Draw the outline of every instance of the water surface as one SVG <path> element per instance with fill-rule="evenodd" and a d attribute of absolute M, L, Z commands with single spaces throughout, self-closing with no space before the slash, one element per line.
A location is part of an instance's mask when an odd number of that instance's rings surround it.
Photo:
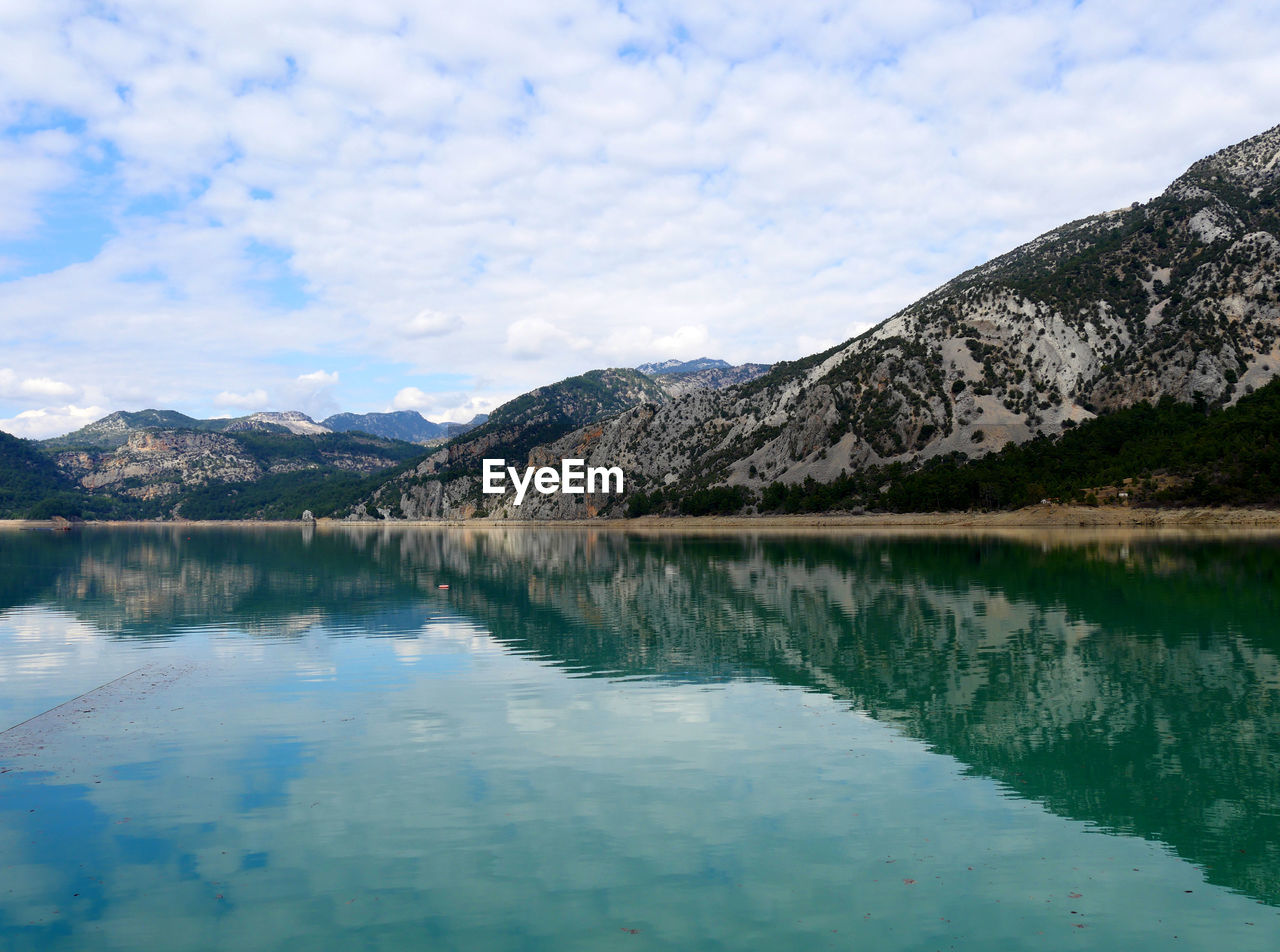
<path fill-rule="evenodd" d="M 0 909 L 0 944 L 12 949 L 681 949 L 1168 948 L 1274 949 L 1280 942 L 1280 546 L 1270 541 L 1083 540 L 1078 543 L 815 535 L 635 536 L 595 529 L 263 530 L 165 527 L 0 535 Z"/>

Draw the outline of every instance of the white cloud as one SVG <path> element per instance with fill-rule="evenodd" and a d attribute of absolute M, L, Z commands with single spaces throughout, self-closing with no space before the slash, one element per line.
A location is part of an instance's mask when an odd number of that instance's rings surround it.
<path fill-rule="evenodd" d="M 430 418 L 440 422 L 456 422 L 465 423 L 470 421 L 477 415 L 490 413 L 493 409 L 505 401 L 496 399 L 484 398 L 472 398 L 450 403 L 442 403 L 431 413 Z"/>
<path fill-rule="evenodd" d="M 0 238 L 15 238 L 29 232 L 39 223 L 38 204 L 44 194 L 56 187 L 67 184 L 74 176 L 69 162 L 78 145 L 71 135 L 55 129 L 27 134 L 13 139 L 0 139 L 0 207 L 6 210 L 0 218 Z"/>
<path fill-rule="evenodd" d="M 397 410 L 420 410 L 433 404 L 434 396 L 426 393 L 417 387 L 405 387 L 398 391 L 393 398 L 393 408 Z"/>
<path fill-rule="evenodd" d="M 594 349 L 615 364 L 634 364 L 643 363 L 653 359 L 653 355 L 662 355 L 661 359 L 674 358 L 690 359 L 706 355 L 715 348 L 705 324 L 683 325 L 675 328 L 668 334 L 658 335 L 647 325 L 635 323 L 614 329 Z"/>
<path fill-rule="evenodd" d="M 23 378 L 10 368 L 0 368 L 0 398 L 9 399 L 37 398 L 42 399 L 70 398 L 78 393 L 79 389 L 69 384 L 46 377 Z"/>
<path fill-rule="evenodd" d="M 243 393 L 238 393 L 223 391 L 217 394 L 213 400 L 214 404 L 220 407 L 230 407 L 253 410 L 264 409 L 268 404 L 268 395 L 264 389 L 259 388 Z"/>
<path fill-rule="evenodd" d="M 339 373 L 318 370 L 296 376 L 295 381 L 280 388 L 276 395 L 278 400 L 283 401 L 277 406 L 281 409 L 300 410 L 317 420 L 336 412 L 341 408 L 332 391 L 339 381 Z"/>
<path fill-rule="evenodd" d="M 552 355 L 556 352 L 579 351 L 586 349 L 591 344 L 586 337 L 572 335 L 563 328 L 552 322 L 541 318 L 525 318 L 514 322 L 508 326 L 506 333 L 506 350 L 509 355 L 519 360 L 532 360 Z"/>
<path fill-rule="evenodd" d="M 69 405 L 60 407 L 49 407 L 20 412 L 15 417 L 0 420 L 0 429 L 16 436 L 32 439 L 41 439 L 63 434 L 79 428 L 108 414 L 111 410 L 98 406 L 83 407 Z"/>
<path fill-rule="evenodd" d="M 651 352 L 669 353 L 673 356 L 689 358 L 701 355 L 701 351 L 707 348 L 710 342 L 710 337 L 705 326 L 686 326 L 677 327 L 672 333 L 659 337 L 654 340 Z"/>
<path fill-rule="evenodd" d="M 339 372 L 328 372 L 321 370 L 311 372 L 299 375 L 296 379 L 303 387 L 320 389 L 335 386 L 339 380 Z"/>
<path fill-rule="evenodd" d="M 405 322 L 402 328 L 403 335 L 410 337 L 433 337 L 445 335 L 457 329 L 460 323 L 457 318 L 441 312 L 428 309 L 419 312 L 412 318 Z"/>
<path fill-rule="evenodd" d="M 101 251 L 0 285 L 0 347 L 28 379 L 76 380 L 77 393 L 26 400 L 184 406 L 197 416 L 262 388 L 279 409 L 337 407 L 337 380 L 279 382 L 278 366 L 342 355 L 342 390 L 380 407 L 421 374 L 460 374 L 496 382 L 454 400 L 498 399 L 595 366 L 704 354 L 736 361 L 800 357 L 808 341 L 840 340 L 870 326 L 959 271 L 1059 223 L 1150 196 L 1197 158 L 1280 119 L 1280 12 L 1265 5 L 1087 1 L 989 10 L 926 0 L 748 7 L 709 3 L 601 5 L 556 0 L 526 8 L 480 2 L 454 8 L 385 0 L 366 4 L 139 0 L 106 13 L 56 4 L 11 4 L 0 9 L 0 123 L 16 130 L 0 141 L 0 188 L 10 274 L 60 244 L 42 223 L 64 190 L 111 226 Z M 124 214 L 134 203 L 159 206 L 154 215 Z"/>

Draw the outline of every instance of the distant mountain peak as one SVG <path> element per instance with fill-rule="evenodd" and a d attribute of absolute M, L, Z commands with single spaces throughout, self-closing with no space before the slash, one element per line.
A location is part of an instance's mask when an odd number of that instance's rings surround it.
<path fill-rule="evenodd" d="M 483 422 L 486 418 L 481 415 L 466 423 L 449 421 L 438 423 L 426 419 L 416 409 L 358 414 L 347 412 L 335 414 L 322 421 L 324 426 L 336 432 L 359 431 L 386 438 L 428 444 L 465 432 Z"/>
<path fill-rule="evenodd" d="M 293 433 L 301 435 L 312 435 L 333 432 L 328 426 L 318 423 L 302 411 L 293 410 L 289 411 L 260 411 L 249 415 L 245 421 L 248 425 L 263 423 L 281 426 Z"/>
<path fill-rule="evenodd" d="M 115 411 L 70 433 L 42 441 L 47 446 L 82 445 L 112 447 L 122 445 L 133 431 L 151 428 L 184 429 L 198 427 L 201 421 L 176 411 L 150 408 L 137 411 Z"/>
<path fill-rule="evenodd" d="M 733 366 L 724 360 L 715 358 L 701 357 L 696 359 L 685 361 L 676 358 L 639 365 L 635 369 L 641 373 L 651 376 L 662 374 L 687 373 L 711 369 L 726 369 Z"/>

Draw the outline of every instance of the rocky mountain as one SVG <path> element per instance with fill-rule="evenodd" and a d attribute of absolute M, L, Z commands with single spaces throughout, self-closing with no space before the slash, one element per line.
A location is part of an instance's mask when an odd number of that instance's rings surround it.
<path fill-rule="evenodd" d="M 339 437 L 326 432 L 317 439 L 296 438 L 312 434 L 281 435 L 274 439 L 257 431 L 243 430 L 227 433 L 157 429 L 131 433 L 122 447 L 96 452 L 69 449 L 53 456 L 60 471 L 72 477 L 83 489 L 94 490 L 110 487 L 140 499 L 169 494 L 183 486 L 197 486 L 212 482 L 250 482 L 268 474 L 330 466 L 355 472 L 370 473 L 394 464 L 418 451 L 412 447 L 360 435 Z"/>
<path fill-rule="evenodd" d="M 480 460 L 500 456 L 516 467 L 581 457 L 594 466 L 621 466 L 630 496 L 661 491 L 668 511 L 697 494 L 727 490 L 747 509 L 794 487 L 843 485 L 942 461 L 949 465 L 1062 432 L 1100 415 L 1165 397 L 1202 408 L 1232 407 L 1280 373 L 1280 126 L 1198 161 L 1155 199 L 1064 225 L 945 284 L 869 331 L 822 353 L 765 368 L 705 358 L 591 372 L 534 390 L 498 408 L 489 419 L 424 457 L 404 443 L 338 433 L 296 411 L 201 421 L 170 410 L 121 411 L 41 446 L 58 464 L 47 491 L 62 500 L 60 479 L 73 479 L 77 492 L 112 502 L 114 515 L 173 515 L 202 491 L 204 511 L 215 515 L 288 513 L 311 491 L 317 509 L 363 518 L 574 518 L 625 513 L 626 497 L 530 494 L 523 503 L 480 493 Z M 229 503 L 209 487 L 253 485 L 257 507 Z M 291 501 L 281 506 L 267 494 L 274 486 Z M 804 505 L 823 495 L 804 491 Z"/>
<path fill-rule="evenodd" d="M 484 453 L 545 462 L 571 457 L 624 468 L 630 492 L 662 488 L 674 497 L 715 485 L 744 487 L 744 500 L 772 483 L 827 482 L 874 465 L 911 464 L 945 455 L 977 456 L 1042 435 L 1051 436 L 1099 414 L 1164 396 L 1208 406 L 1228 405 L 1275 377 L 1280 364 L 1280 126 L 1198 161 L 1155 199 L 1066 224 L 949 282 L 862 335 L 818 355 L 778 365 L 754 380 L 722 390 L 697 389 L 669 401 L 651 397 L 610 419 L 552 437 L 554 427 L 509 438 L 500 428 L 487 429 Z M 477 454 L 469 452 L 419 467 L 413 481 L 386 485 L 376 494 L 382 509 L 419 517 L 471 515 L 481 510 L 498 518 L 568 518 L 621 512 L 620 499 L 534 494 L 517 510 L 513 496 L 481 498 Z"/>
<path fill-rule="evenodd" d="M 689 370 L 682 370 L 652 374 L 653 378 L 670 398 L 678 398 L 697 390 L 707 389 L 718 390 L 750 381 L 766 373 L 772 366 L 767 364 L 748 363 L 735 366 L 726 365 Z"/>
<path fill-rule="evenodd" d="M 198 486 L 213 481 L 234 482 L 249 481 L 262 476 L 263 468 L 244 444 L 232 436 L 191 430 L 132 430 L 122 445 L 96 452 L 88 450 L 66 450 L 53 456 L 58 469 L 85 490 L 94 491 L 108 488 L 133 498 L 150 499 L 173 494 L 184 486 Z"/>
<path fill-rule="evenodd" d="M 485 422 L 487 415 L 478 415 L 467 423 L 449 422 L 436 423 L 426 419 L 417 411 L 406 410 L 381 413 L 339 413 L 322 420 L 322 425 L 335 432 L 345 432 L 358 431 L 381 437 L 422 444 L 426 444 L 459 435 Z"/>
<path fill-rule="evenodd" d="M 612 416 L 626 409 L 648 401 L 665 399 L 662 390 L 643 374 L 627 369 L 595 370 L 535 389 L 500 406 L 491 413 L 484 425 L 466 434 L 463 439 L 454 441 L 450 448 L 452 456 L 465 455 L 481 447 L 503 446 L 515 454 L 554 438 L 553 433 L 558 434 L 590 422 Z"/>
<path fill-rule="evenodd" d="M 330 504 L 349 507 L 367 491 L 361 483 L 331 479 L 336 473 L 367 476 L 399 466 L 421 452 L 408 443 L 432 446 L 452 441 L 448 450 L 426 459 L 416 475 L 396 474 L 401 482 L 475 464 L 493 447 L 518 455 L 587 423 L 613 416 L 634 405 L 759 374 L 764 365 L 733 366 L 706 359 L 692 362 L 702 368 L 663 375 L 659 382 L 635 370 L 597 370 L 537 389 L 466 423 L 428 421 L 415 411 L 334 415 L 319 423 L 300 411 L 259 412 L 236 418 L 198 419 L 173 410 L 117 411 L 74 432 L 35 444 L 17 441 L 35 461 L 45 489 L 4 498 L 0 515 L 30 515 L 35 507 L 42 513 L 121 518 L 191 515 L 197 510 L 228 517 L 311 509 L 325 515 Z M 248 508 L 244 498 L 235 506 L 213 499 L 215 486 L 255 487 L 250 496 L 262 505 Z M 298 503 L 310 483 L 322 493 L 309 507 Z M 277 486 L 286 502 L 268 499 L 269 486 Z M 193 493 L 201 493 L 203 501 L 193 507 Z M 239 488 L 223 494 L 244 494 Z"/>

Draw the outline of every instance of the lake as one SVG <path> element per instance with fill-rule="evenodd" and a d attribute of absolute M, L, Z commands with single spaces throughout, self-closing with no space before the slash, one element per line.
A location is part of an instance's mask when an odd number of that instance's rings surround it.
<path fill-rule="evenodd" d="M 361 949 L 521 950 L 1274 949 L 1280 946 L 1280 542 L 1274 539 L 1201 540 L 1084 536 L 951 538 L 728 532 L 702 536 L 559 527 L 407 528 L 149 526 L 0 533 L 0 947 L 16 950 Z"/>

